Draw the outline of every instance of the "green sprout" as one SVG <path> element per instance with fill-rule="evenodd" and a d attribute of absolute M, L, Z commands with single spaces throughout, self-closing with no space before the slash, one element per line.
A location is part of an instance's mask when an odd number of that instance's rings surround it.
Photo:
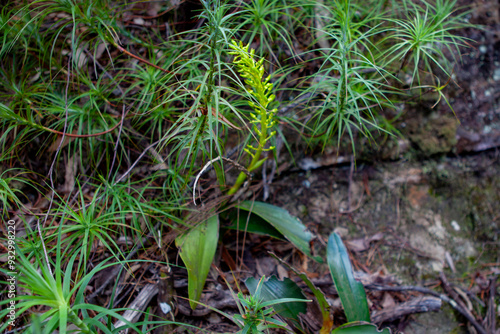
<path fill-rule="evenodd" d="M 268 108 L 275 99 L 275 95 L 272 93 L 273 85 L 270 81 L 271 77 L 264 78 L 264 72 L 263 59 L 256 62 L 254 58 L 255 49 L 249 50 L 249 45 L 244 46 L 241 40 L 238 44 L 234 39 L 230 47 L 233 51 L 228 53 L 235 56 L 233 62 L 237 67 L 240 74 L 245 80 L 249 94 L 257 101 L 249 101 L 249 105 L 254 110 L 251 114 L 253 126 L 253 130 L 258 136 L 258 141 L 257 146 L 247 145 L 245 152 L 252 156 L 252 160 L 246 169 L 250 172 L 261 166 L 265 160 L 260 158 L 262 152 L 273 150 L 275 146 L 266 147 L 266 143 L 274 136 L 276 132 L 272 130 L 268 135 L 268 130 L 272 128 L 275 124 L 274 116 L 277 111 L 277 108 L 272 109 Z M 234 194 L 241 186 L 247 177 L 245 173 L 241 171 L 235 183 L 228 193 L 230 195 Z"/>

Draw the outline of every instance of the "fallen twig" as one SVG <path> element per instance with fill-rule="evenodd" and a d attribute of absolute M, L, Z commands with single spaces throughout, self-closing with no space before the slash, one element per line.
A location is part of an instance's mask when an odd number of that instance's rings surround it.
<path fill-rule="evenodd" d="M 427 288 L 415 286 L 384 286 L 373 284 L 371 285 L 366 285 L 365 288 L 373 290 L 382 291 L 414 291 L 419 292 L 437 297 L 449 304 L 456 310 L 466 318 L 476 329 L 478 333 L 483 334 L 487 334 L 486 330 L 467 312 L 459 305 L 454 300 L 443 294 L 441 294 L 433 290 Z"/>
<path fill-rule="evenodd" d="M 419 313 L 434 311 L 438 311 L 442 306 L 441 299 L 436 297 L 422 296 L 394 306 L 394 307 L 385 308 L 379 311 L 375 311 L 371 316 L 372 322 L 379 324 L 396 320 L 404 316 L 412 314 Z"/>
<path fill-rule="evenodd" d="M 232 165 L 238 170 L 246 174 L 248 178 L 249 182 L 251 182 L 252 178 L 251 174 L 250 173 L 246 168 L 232 160 L 231 159 L 220 156 L 208 161 L 198 174 L 195 179 L 193 187 L 193 202 L 196 207 L 196 186 L 201 176 L 213 163 L 217 161 L 222 160 Z"/>
<path fill-rule="evenodd" d="M 143 287 L 139 294 L 131 304 L 127 306 L 127 309 L 123 315 L 123 317 L 131 323 L 135 323 L 143 312 L 142 312 L 148 305 L 151 300 L 158 292 L 158 284 L 154 283 L 150 283 Z M 127 325 L 127 324 L 121 320 L 118 320 L 114 325 L 115 329 Z M 127 328 L 123 330 L 120 330 L 119 333 L 128 333 L 129 329 Z"/>
<path fill-rule="evenodd" d="M 460 297 L 458 293 L 451 287 L 444 273 L 442 271 L 440 274 L 440 279 L 442 283 L 443 289 L 451 298 L 453 300 L 471 317 L 473 317 L 472 313 L 470 312 L 468 308 Z"/>
<path fill-rule="evenodd" d="M 88 138 L 100 136 L 111 132 L 117 128 L 123 121 L 123 117 L 118 123 L 111 128 L 105 131 L 99 133 L 91 134 L 83 134 L 85 135 L 66 133 L 64 130 L 63 132 L 55 130 L 45 127 L 42 128 L 45 129 L 45 130 L 59 135 L 62 135 L 64 139 L 64 137 L 79 138 Z M 62 144 L 63 140 L 61 140 Z"/>
<path fill-rule="evenodd" d="M 120 51 L 139 61 L 144 63 L 157 69 L 165 73 L 171 74 L 173 72 L 162 68 L 140 57 L 133 54 L 126 50 L 117 43 L 114 43 L 114 46 Z"/>
<path fill-rule="evenodd" d="M 491 333 L 497 333 L 496 326 L 496 306 L 495 302 L 496 290 L 496 284 L 497 276 L 495 275 L 494 277 L 490 279 L 490 285 L 488 303 L 488 308 L 485 319 L 484 318 L 483 324 L 490 334 Z"/>
<path fill-rule="evenodd" d="M 69 110 L 68 101 L 68 94 L 70 81 L 71 63 L 71 56 L 68 59 L 68 69 L 67 73 L 65 93 L 64 97 L 65 103 L 65 118 L 64 127 L 61 140 L 55 153 L 54 158 L 51 165 L 48 173 L 50 182 L 51 192 L 51 197 L 47 211 L 43 221 L 42 226 L 45 227 L 47 221 L 49 216 L 54 199 L 55 193 L 55 189 L 53 177 L 53 170 L 58 156 L 61 150 L 64 140 L 68 123 L 68 108 Z M 39 220 L 37 220 L 37 226 L 43 248 L 45 259 L 47 263 L 47 267 L 50 274 L 53 275 L 48 256 L 44 240 L 41 234 L 41 229 L 39 224 Z"/>

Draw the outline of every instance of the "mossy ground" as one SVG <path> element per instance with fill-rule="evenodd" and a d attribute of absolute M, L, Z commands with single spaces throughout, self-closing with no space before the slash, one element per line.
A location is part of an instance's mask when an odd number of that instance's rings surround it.
<path fill-rule="evenodd" d="M 369 248 L 362 252 L 352 252 L 355 267 L 364 266 L 373 272 L 382 271 L 389 275 L 395 275 L 403 285 L 423 285 L 435 283 L 440 271 L 444 271 L 452 283 L 467 289 L 474 277 L 486 269 L 486 264 L 497 262 L 500 255 L 499 237 L 500 225 L 496 203 L 500 203 L 500 170 L 494 168 L 499 162 L 496 152 L 484 152 L 479 154 L 464 156 L 441 156 L 418 161 L 418 153 L 412 161 L 385 162 L 370 166 L 359 161 L 349 181 L 350 168 L 348 164 L 292 173 L 277 180 L 272 187 L 276 192 L 275 201 L 299 217 L 312 229 L 325 236 L 332 230 L 342 233 L 345 240 L 350 241 L 370 237 L 381 231 L 384 235 L 381 240 L 372 242 Z M 452 317 L 446 307 L 437 315 L 425 316 L 444 321 L 460 333 L 463 319 Z M 421 329 L 427 318 L 423 317 L 414 324 L 414 333 L 424 333 Z M 450 262 L 446 260 L 446 252 L 451 258 L 456 271 L 450 270 Z"/>

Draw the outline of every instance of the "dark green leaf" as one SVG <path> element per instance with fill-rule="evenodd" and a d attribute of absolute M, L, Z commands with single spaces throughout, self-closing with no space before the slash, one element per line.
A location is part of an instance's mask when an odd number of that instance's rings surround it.
<path fill-rule="evenodd" d="M 241 209 L 249 211 L 254 214 L 257 215 L 269 223 L 279 231 L 290 242 L 307 255 L 318 262 L 323 262 L 322 258 L 317 256 L 313 257 L 311 251 L 309 242 L 313 239 L 313 235 L 297 217 L 292 216 L 289 212 L 282 208 L 262 202 L 257 202 L 245 201 L 236 206 Z"/>
<path fill-rule="evenodd" d="M 341 239 L 336 233 L 332 233 L 329 238 L 327 249 L 327 259 L 331 274 L 342 303 L 346 316 L 349 322 L 358 321 L 370 321 L 370 316 L 364 288 L 362 284 L 354 279 L 351 263 L 345 247 Z"/>
<path fill-rule="evenodd" d="M 284 239 L 284 236 L 275 228 L 265 220 L 258 216 L 250 213 L 246 211 L 236 210 L 231 210 L 228 216 L 228 218 L 231 223 L 227 228 L 237 230 L 264 235 L 267 235 L 279 239 Z"/>
<path fill-rule="evenodd" d="M 386 328 L 380 331 L 379 331 L 375 325 L 369 323 L 363 322 L 352 322 L 354 323 L 349 323 L 335 329 L 331 334 L 382 334 L 391 334 L 390 328 Z"/>
<path fill-rule="evenodd" d="M 263 302 L 277 301 L 286 298 L 291 298 L 307 300 L 304 296 L 299 286 L 291 280 L 286 277 L 284 281 L 280 281 L 277 277 L 273 276 L 268 279 L 269 280 L 264 281 L 260 292 L 260 296 Z M 305 314 L 307 310 L 307 305 L 303 302 L 286 302 L 288 303 L 276 304 L 271 307 L 281 316 L 298 321 L 299 312 Z M 252 295 L 254 295 L 258 285 L 259 281 L 252 277 L 249 277 L 245 282 L 245 284 Z"/>

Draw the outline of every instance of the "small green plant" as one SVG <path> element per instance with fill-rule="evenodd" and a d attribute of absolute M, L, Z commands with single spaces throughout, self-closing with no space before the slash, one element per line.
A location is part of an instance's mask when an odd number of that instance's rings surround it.
<path fill-rule="evenodd" d="M 257 146 L 247 145 L 245 151 L 253 158 L 247 168 L 250 172 L 261 166 L 265 159 L 259 159 L 262 152 L 272 150 L 274 147 L 266 147 L 266 145 L 275 132 L 270 130 L 274 124 L 273 116 L 277 109 L 270 109 L 270 105 L 275 99 L 270 81 L 270 77 L 264 78 L 263 60 L 254 61 L 254 50 L 249 51 L 249 46 L 233 41 L 231 54 L 236 55 L 235 62 L 248 87 L 249 92 L 255 101 L 250 100 L 249 103 L 253 110 L 251 123 L 255 124 L 253 128 L 257 135 Z M 215 214 L 194 227 L 189 231 L 176 239 L 176 244 L 180 249 L 179 253 L 188 270 L 188 289 L 191 306 L 194 310 L 197 304 L 217 248 L 219 224 L 219 215 Z M 306 233 L 306 228 L 298 219 L 294 219 L 283 209 L 263 203 L 252 203 L 242 202 L 239 207 L 261 216 L 266 222 L 274 227 L 306 254 L 311 255 L 309 242 L 312 237 L 310 233 Z M 247 177 L 247 173 L 241 172 L 232 188 L 228 191 L 229 195 L 235 194 Z"/>
<path fill-rule="evenodd" d="M 110 266 L 105 260 L 90 272 L 80 279 L 75 281 L 71 279 L 74 264 L 77 254 L 73 255 L 67 263 L 66 270 L 63 271 L 64 264 L 62 260 L 61 247 L 57 247 L 54 273 L 49 268 L 50 264 L 45 263 L 37 253 L 33 264 L 30 259 L 26 258 L 21 250 L 17 247 L 16 254 L 19 262 L 16 267 L 18 271 L 15 275 L 15 280 L 20 286 L 15 298 L 1 301 L 0 305 L 5 305 L 12 300 L 16 307 L 16 317 L 20 316 L 27 310 L 35 306 L 44 306 L 49 309 L 39 316 L 39 323 L 43 324 L 44 332 L 53 332 L 57 330 L 61 333 L 68 333 L 68 324 L 73 324 L 83 333 L 96 333 L 98 329 L 111 333 L 107 326 L 99 321 L 117 318 L 136 330 L 140 330 L 116 312 L 120 310 L 110 310 L 104 307 L 85 303 L 84 292 L 90 280 L 98 271 Z M 5 307 L 0 314 L 0 319 L 4 319 L 10 310 Z M 87 310 L 91 310 L 97 313 L 97 317 L 89 317 Z M 12 273 L 1 268 L 1 272 L 11 278 Z M 5 331 L 9 323 L 5 321 L 0 331 Z M 59 243 L 61 234 L 59 231 Z M 22 294 L 23 291 L 30 292 Z"/>
<path fill-rule="evenodd" d="M 246 280 L 245 283 L 251 295 L 243 294 L 238 285 L 239 294 L 235 294 L 230 284 L 226 281 L 227 286 L 230 290 L 238 308 L 240 314 L 232 315 L 225 312 L 213 308 L 207 305 L 205 306 L 233 321 L 240 329 L 239 334 L 244 334 L 248 333 L 253 334 L 269 333 L 271 329 L 278 329 L 287 330 L 287 323 L 280 320 L 276 319 L 278 315 L 288 321 L 294 321 L 294 325 L 299 323 L 298 317 L 300 313 L 306 313 L 306 303 L 311 302 L 305 298 L 297 284 L 288 278 L 281 282 L 274 276 L 267 280 L 263 275 L 258 281 L 251 277 Z"/>
<path fill-rule="evenodd" d="M 284 1 L 266 0 L 254 0 L 247 2 L 243 2 L 237 5 L 243 8 L 238 8 L 239 14 L 231 16 L 230 19 L 234 25 L 233 29 L 241 32 L 241 39 L 243 43 L 250 43 L 258 39 L 260 42 L 257 48 L 258 53 L 262 55 L 266 55 L 279 63 L 280 53 L 276 53 L 276 48 L 279 48 L 278 41 L 286 44 L 287 49 L 293 56 L 294 52 L 293 41 L 294 37 L 291 33 L 294 29 L 294 24 L 298 19 L 291 13 L 296 9 L 291 5 Z"/>
<path fill-rule="evenodd" d="M 77 269 L 77 273 L 86 273 L 88 260 L 97 242 L 101 243 L 118 260 L 124 257 L 114 238 L 116 232 L 116 228 L 120 227 L 126 230 L 128 226 L 121 223 L 116 223 L 114 218 L 117 213 L 116 211 L 108 212 L 99 204 L 100 192 L 96 192 L 91 202 L 87 205 L 83 197 L 83 192 L 79 191 L 81 195 L 81 206 L 77 209 L 70 208 L 64 203 L 55 213 L 66 224 L 46 228 L 49 230 L 60 230 L 62 234 L 68 236 L 63 240 L 59 240 L 57 233 L 52 234 L 52 237 L 47 238 L 48 243 L 57 239 L 57 244 L 56 248 L 65 247 L 64 251 L 65 255 L 71 257 L 78 254 L 79 258 Z"/>
<path fill-rule="evenodd" d="M 342 240 L 336 233 L 332 233 L 328 240 L 327 251 L 327 259 L 331 274 L 347 319 L 347 323 L 334 329 L 333 315 L 330 311 L 330 307 L 323 292 L 314 285 L 305 274 L 301 273 L 273 254 L 275 258 L 302 279 L 312 292 L 318 307 L 321 311 L 322 323 L 321 334 L 338 333 L 345 333 L 374 334 L 378 333 L 391 334 L 390 330 L 386 328 L 380 331 L 370 321 L 370 313 L 365 291 L 363 285 L 354 278 L 351 261 Z M 262 277 L 258 284 L 253 278 L 249 278 L 245 283 L 254 296 L 262 296 L 262 302 L 272 301 L 277 297 L 293 296 L 298 297 L 296 289 L 300 294 L 300 289 L 296 283 L 290 280 L 280 281 L 276 279 L 262 282 Z M 307 332 L 298 318 L 299 313 L 305 313 L 306 309 L 301 309 L 295 302 L 295 305 L 287 304 L 288 308 L 280 309 L 278 313 L 287 319 L 288 324 L 293 323 L 295 332 Z M 261 283 L 263 288 L 258 289 Z"/>
<path fill-rule="evenodd" d="M 28 181 L 18 175 L 22 174 L 13 170 L 4 170 L 0 175 L 0 217 L 5 217 L 8 209 L 10 209 L 22 207 L 22 203 L 18 195 L 22 194 L 21 190 L 14 187 L 12 183 L 24 184 L 28 184 Z M 7 176 L 14 172 L 16 172 L 14 176 Z"/>
<path fill-rule="evenodd" d="M 423 7 L 410 1 L 405 19 L 393 19 L 392 21 L 395 25 L 388 38 L 395 43 L 387 51 L 389 62 L 400 62 L 400 68 L 407 66 L 412 66 L 411 83 L 417 82 L 421 86 L 420 71 L 419 67 L 422 63 L 424 71 L 434 73 L 437 68 L 447 76 L 451 76 L 451 69 L 453 65 L 444 54 L 443 50 L 447 49 L 455 61 L 455 53 L 460 54 L 459 46 L 465 46 L 467 38 L 456 35 L 451 31 L 463 28 L 467 26 L 463 19 L 468 11 L 462 11 L 459 15 L 452 16 L 456 9 L 456 1 L 437 0 L 434 5 L 423 0 Z"/>
<path fill-rule="evenodd" d="M 0 301 L 0 305 L 12 305 L 11 301 L 15 303 L 15 318 L 19 318 L 25 311 L 33 307 L 45 306 L 45 311 L 32 316 L 32 325 L 23 333 L 52 333 L 56 331 L 63 334 L 72 332 L 71 325 L 77 328 L 82 333 L 94 334 L 101 333 L 115 333 L 119 330 L 132 329 L 138 333 L 148 333 L 147 327 L 153 328 L 170 324 L 185 327 L 193 327 L 193 326 L 173 321 L 160 320 L 148 317 L 144 321 L 134 324 L 121 315 L 123 308 L 109 308 L 94 304 L 90 304 L 85 301 L 85 293 L 92 278 L 100 271 L 116 265 L 123 265 L 127 262 L 107 263 L 109 259 L 101 262 L 91 271 L 79 279 L 73 280 L 72 276 L 73 266 L 78 254 L 73 255 L 66 264 L 66 270 L 62 271 L 65 266 L 60 246 L 56 251 L 56 260 L 54 264 L 55 272 L 51 271 L 48 264 L 35 253 L 34 260 L 27 258 L 19 248 L 16 249 L 16 255 L 18 260 L 17 271 L 13 277 L 11 272 L 4 269 L 0 269 L 3 274 L 17 282 L 18 286 L 16 297 Z M 5 320 L 11 309 L 4 307 L 0 314 L 0 319 Z M 6 320 L 0 327 L 0 331 L 5 331 L 9 324 Z M 117 328 L 113 327 L 117 320 L 125 326 Z M 11 280 L 1 284 L 12 284 Z"/>
<path fill-rule="evenodd" d="M 246 315 L 246 319 L 256 319 L 255 311 L 272 305 L 275 312 L 294 329 L 301 328 L 299 315 L 307 312 L 307 303 L 312 301 L 305 298 L 300 288 L 296 283 L 289 279 L 279 280 L 274 276 L 266 280 L 264 276 L 258 281 L 252 277 L 248 278 L 245 283 L 251 295 L 246 299 L 251 301 L 251 307 L 245 307 Z M 267 310 L 267 314 L 272 314 L 271 310 Z"/>
<path fill-rule="evenodd" d="M 377 23 L 382 17 L 370 14 L 356 15 L 357 10 L 363 10 L 357 6 L 355 2 L 344 0 L 332 1 L 330 6 L 326 5 L 320 9 L 325 13 L 321 17 L 324 26 L 317 30 L 322 33 L 316 42 L 322 47 L 305 53 L 305 57 L 310 52 L 319 54 L 313 61 L 321 61 L 318 71 L 305 79 L 312 83 L 302 93 L 312 97 L 310 102 L 314 109 L 307 124 L 312 131 L 312 138 L 316 140 L 322 140 L 325 145 L 334 136 L 340 146 L 342 136 L 347 133 L 351 141 L 353 151 L 355 151 L 354 142 L 358 134 L 371 138 L 373 131 L 384 131 L 376 122 L 378 112 L 385 106 L 391 106 L 391 102 L 386 95 L 388 91 L 388 79 L 391 75 L 381 66 L 377 48 L 374 44 L 375 37 L 383 31 Z"/>
<path fill-rule="evenodd" d="M 369 334 L 383 333 L 388 334 L 392 333 L 387 327 L 380 332 L 375 325 L 370 322 L 370 314 L 366 294 L 363 285 L 354 278 L 351 262 L 345 246 L 340 238 L 336 233 L 332 233 L 329 238 L 327 248 L 327 261 L 335 286 L 340 298 L 348 322 L 334 329 L 334 321 L 329 304 L 323 292 L 314 285 L 305 273 L 301 273 L 273 254 L 273 256 L 302 279 L 312 292 L 315 297 L 315 302 L 321 311 L 322 323 L 320 334 L 339 333 L 346 334 L 350 333 Z M 293 290 L 291 286 L 286 287 L 283 283 L 277 288 L 274 284 L 268 289 L 271 291 L 288 291 Z M 297 321 L 298 331 L 306 332 L 301 323 Z M 288 314 L 287 318 L 296 319 L 294 314 Z M 274 297 L 266 295 L 265 301 Z"/>
<path fill-rule="evenodd" d="M 285 329 L 286 324 L 273 318 L 275 313 L 272 306 L 293 301 L 292 299 L 284 299 L 286 298 L 272 300 L 264 302 L 261 296 L 261 292 L 264 285 L 263 284 L 265 277 L 261 277 L 253 294 L 245 296 L 239 291 L 237 300 L 240 311 L 240 314 L 233 317 L 235 320 L 239 321 L 241 329 L 241 334 L 249 333 L 254 334 L 264 333 L 271 328 L 278 328 Z"/>

